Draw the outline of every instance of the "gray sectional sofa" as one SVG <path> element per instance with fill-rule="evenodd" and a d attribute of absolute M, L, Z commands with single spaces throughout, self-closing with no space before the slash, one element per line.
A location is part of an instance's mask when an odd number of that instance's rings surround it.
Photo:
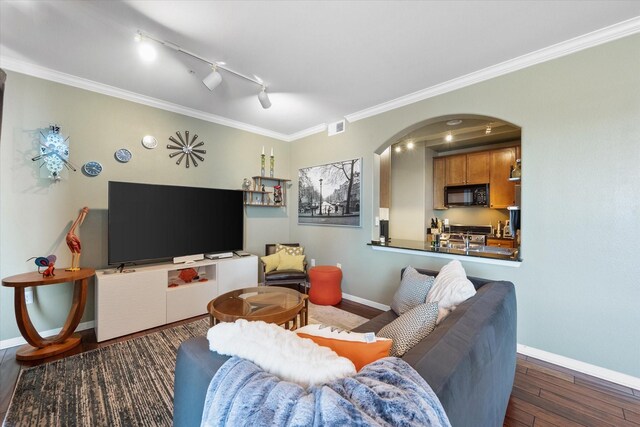
<path fill-rule="evenodd" d="M 493 427 L 502 426 L 515 375 L 516 355 L 516 299 L 514 286 L 511 282 L 495 281 L 469 277 L 477 290 L 477 294 L 460 305 L 429 335 L 404 355 L 403 359 L 421 374 L 436 393 L 454 427 Z M 179 348 L 176 362 L 174 396 L 174 423 L 175 427 L 199 426 L 205 398 L 209 383 L 220 366 L 229 358 L 210 351 L 206 337 L 197 337 L 186 341 Z M 393 311 L 387 311 L 359 327 L 355 331 L 364 332 L 377 331 L 397 317 Z M 438 272 L 418 269 L 421 273 L 434 275 Z"/>

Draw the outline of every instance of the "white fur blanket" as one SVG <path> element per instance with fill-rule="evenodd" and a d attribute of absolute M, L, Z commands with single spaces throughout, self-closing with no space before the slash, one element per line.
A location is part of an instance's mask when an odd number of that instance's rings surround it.
<path fill-rule="evenodd" d="M 350 360 L 339 356 L 329 348 L 320 346 L 309 339 L 300 338 L 297 334 L 276 325 L 260 321 L 256 322 L 251 322 L 244 320 L 238 320 L 233 323 L 220 323 L 210 329 L 207 335 L 210 349 L 220 354 L 240 357 L 256 364 L 265 371 L 273 374 L 286 381 L 297 383 L 305 388 L 310 386 L 357 374 L 355 367 Z"/>

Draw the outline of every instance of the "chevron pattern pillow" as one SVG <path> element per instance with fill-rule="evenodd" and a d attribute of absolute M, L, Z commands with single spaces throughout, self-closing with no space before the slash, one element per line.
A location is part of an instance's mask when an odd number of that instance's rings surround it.
<path fill-rule="evenodd" d="M 393 340 L 390 356 L 400 357 L 427 336 L 435 328 L 438 315 L 438 302 L 430 302 L 416 306 L 385 326 L 377 333 L 377 337 L 384 338 L 389 338 Z"/>
<path fill-rule="evenodd" d="M 426 275 L 420 273 L 409 265 L 404 271 L 400 285 L 393 298 L 391 305 L 392 310 L 399 316 L 416 306 L 425 302 L 427 296 L 434 282 L 435 277 Z"/>

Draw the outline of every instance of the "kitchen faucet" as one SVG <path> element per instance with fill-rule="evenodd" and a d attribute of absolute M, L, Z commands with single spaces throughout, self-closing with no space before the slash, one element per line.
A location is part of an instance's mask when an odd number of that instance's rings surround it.
<path fill-rule="evenodd" d="M 465 249 L 468 250 L 469 250 L 470 240 L 470 236 L 468 231 L 464 234 L 462 235 L 463 241 L 465 245 Z"/>

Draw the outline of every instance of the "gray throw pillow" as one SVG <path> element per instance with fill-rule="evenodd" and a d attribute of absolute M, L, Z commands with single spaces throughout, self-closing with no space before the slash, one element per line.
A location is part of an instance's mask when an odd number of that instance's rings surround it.
<path fill-rule="evenodd" d="M 438 315 L 438 302 L 431 302 L 418 305 L 385 326 L 376 334 L 377 337 L 393 339 L 393 343 L 390 352 L 390 356 L 400 357 L 427 336 L 435 328 Z"/>
<path fill-rule="evenodd" d="M 391 308 L 397 315 L 401 315 L 416 306 L 425 302 L 426 297 L 434 282 L 435 277 L 426 275 L 420 273 L 409 265 L 404 271 L 400 285 L 394 296 L 391 304 Z"/>

